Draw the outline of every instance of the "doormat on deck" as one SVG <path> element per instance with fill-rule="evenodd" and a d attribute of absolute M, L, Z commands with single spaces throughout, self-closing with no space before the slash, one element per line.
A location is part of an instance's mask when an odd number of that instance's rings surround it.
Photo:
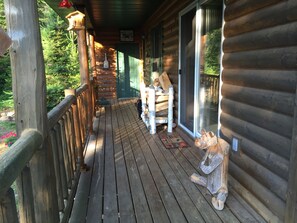
<path fill-rule="evenodd" d="M 178 133 L 174 131 L 173 133 L 169 134 L 168 135 L 167 131 L 162 131 L 158 133 L 158 134 L 164 146 L 168 149 L 180 148 L 184 148 L 189 147 L 187 143 L 180 137 Z"/>

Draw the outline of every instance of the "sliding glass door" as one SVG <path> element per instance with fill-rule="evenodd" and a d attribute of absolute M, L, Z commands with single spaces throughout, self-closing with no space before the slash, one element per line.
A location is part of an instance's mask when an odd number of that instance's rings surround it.
<path fill-rule="evenodd" d="M 195 91 L 196 89 L 195 84 L 196 62 L 196 7 L 194 6 L 183 13 L 180 17 L 180 57 L 179 80 L 179 90 L 180 94 L 179 99 L 179 114 L 181 114 L 179 117 L 179 123 L 187 130 L 191 133 L 195 132 L 194 131 L 194 125 L 195 103 Z"/>
<path fill-rule="evenodd" d="M 221 34 L 222 18 L 222 4 L 218 3 L 214 4 L 212 0 L 201 5 L 193 4 L 180 13 L 180 34 L 179 38 L 180 42 L 179 67 L 179 125 L 192 136 L 197 136 L 202 128 L 216 132 L 218 125 L 218 113 L 220 73 Z"/>

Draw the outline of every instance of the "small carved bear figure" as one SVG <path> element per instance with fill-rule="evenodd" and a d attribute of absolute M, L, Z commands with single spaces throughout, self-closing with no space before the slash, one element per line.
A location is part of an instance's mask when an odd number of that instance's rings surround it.
<path fill-rule="evenodd" d="M 212 199 L 212 203 L 215 209 L 220 210 L 224 209 L 224 204 L 228 195 L 228 189 L 227 185 L 228 177 L 228 172 L 229 150 L 230 146 L 225 140 L 216 137 L 216 135 L 212 132 L 207 132 L 203 129 L 201 132 L 201 137 L 195 140 L 195 146 L 201 149 L 206 150 L 206 152 L 199 166 L 203 173 L 206 174 L 206 177 L 199 175 L 195 173 L 191 175 L 190 180 L 193 182 L 206 187 L 213 196 Z"/>

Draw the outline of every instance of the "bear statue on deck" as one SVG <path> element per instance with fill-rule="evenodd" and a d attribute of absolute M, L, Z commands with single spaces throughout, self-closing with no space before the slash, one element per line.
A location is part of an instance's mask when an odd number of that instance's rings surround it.
<path fill-rule="evenodd" d="M 192 182 L 196 183 L 203 186 L 207 188 L 212 195 L 212 203 L 215 209 L 220 210 L 224 209 L 224 204 L 228 195 L 228 189 L 227 185 L 228 177 L 228 172 L 229 150 L 230 146 L 226 141 L 222 139 L 217 137 L 213 132 L 207 132 L 203 129 L 201 132 L 201 137 L 195 140 L 195 146 L 201 149 L 206 150 L 206 152 L 199 166 L 200 170 L 207 176 L 202 176 L 196 173 L 192 174 L 190 178 Z"/>

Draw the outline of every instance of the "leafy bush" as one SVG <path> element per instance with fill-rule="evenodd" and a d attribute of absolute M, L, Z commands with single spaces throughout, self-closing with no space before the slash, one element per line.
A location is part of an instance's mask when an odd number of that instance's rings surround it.
<path fill-rule="evenodd" d="M 205 68 L 204 72 L 207 74 L 219 75 L 220 69 L 220 60 L 221 40 L 221 29 L 216 29 L 207 33 L 206 51 L 205 54 Z"/>
<path fill-rule="evenodd" d="M 73 76 L 50 75 L 46 75 L 47 83 L 47 110 L 49 111 L 59 103 L 64 97 L 64 90 L 70 88 L 74 89 L 80 86 L 80 77 L 78 73 L 77 75 Z"/>
<path fill-rule="evenodd" d="M 78 53 L 77 48 L 76 39 L 77 37 L 74 32 L 67 31 L 68 24 L 54 12 L 54 10 L 47 5 L 45 1 L 41 0 L 38 0 L 39 21 L 41 32 L 44 58 L 45 62 L 45 69 L 47 76 L 47 98 L 48 110 L 52 109 L 55 106 L 64 98 L 64 89 L 78 87 L 80 82 L 78 73 L 79 73 Z M 0 110 L 13 109 L 12 84 L 12 79 L 11 74 L 9 53 L 0 58 Z M 0 27 L 6 30 L 5 13 L 3 1 L 0 1 Z"/>
<path fill-rule="evenodd" d="M 11 91 L 4 91 L 0 96 L 0 111 L 7 110 L 12 110 L 14 107 L 13 95 Z"/>

